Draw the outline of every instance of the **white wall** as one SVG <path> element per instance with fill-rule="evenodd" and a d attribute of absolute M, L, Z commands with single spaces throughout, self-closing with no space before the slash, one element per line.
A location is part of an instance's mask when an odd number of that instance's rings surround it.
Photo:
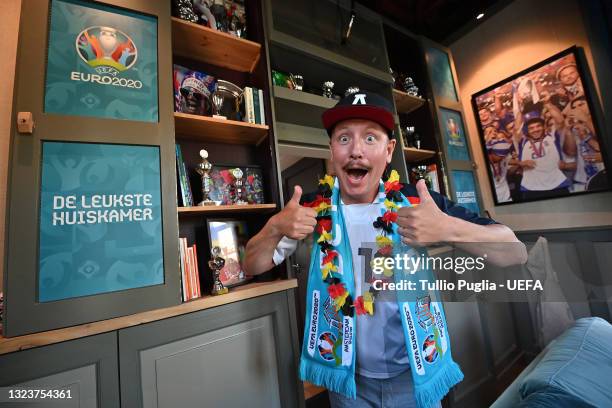
<path fill-rule="evenodd" d="M 3 282 L 5 238 L 6 199 L 10 133 L 13 91 L 17 45 L 18 30 L 21 4 L 21 0 L 1 0 L 0 5 L 0 27 L 2 27 L 2 35 L 0 35 L 0 49 L 3 50 L 2 63 L 0 67 L 0 261 L 0 291 L 2 290 Z"/>
<path fill-rule="evenodd" d="M 592 56 L 580 10 L 578 0 L 516 0 L 501 11 L 486 20 L 450 46 L 455 62 L 467 129 L 471 140 L 478 169 L 477 173 L 482 190 L 485 208 L 489 210 L 494 218 L 516 230 L 533 230 L 591 226 L 612 225 L 612 192 L 608 192 L 495 207 L 480 143 L 474 114 L 471 104 L 471 95 L 497 82 L 529 67 L 573 45 L 583 48 L 595 82 L 598 74 L 593 69 Z"/>

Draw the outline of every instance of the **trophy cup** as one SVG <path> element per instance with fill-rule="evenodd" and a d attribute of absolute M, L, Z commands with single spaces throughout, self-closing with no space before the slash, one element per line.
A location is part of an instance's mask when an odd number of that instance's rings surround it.
<path fill-rule="evenodd" d="M 213 287 L 211 293 L 213 295 L 220 295 L 228 293 L 228 288 L 224 287 L 224 286 L 220 279 L 220 273 L 221 269 L 225 266 L 225 260 L 221 256 L 221 250 L 218 246 L 214 246 L 211 251 L 212 258 L 208 262 L 208 266 L 213 272 Z"/>
<path fill-rule="evenodd" d="M 403 84 L 405 92 L 408 94 L 412 96 L 418 97 L 419 91 L 419 89 L 415 84 L 412 78 L 408 76 L 404 80 L 404 84 Z"/>
<path fill-rule="evenodd" d="M 201 177 L 202 189 L 202 201 L 197 205 L 202 206 L 215 205 L 215 202 L 209 198 L 209 194 L 211 189 L 212 183 L 212 179 L 210 175 L 212 168 L 212 164 L 207 160 L 208 156 L 208 152 L 203 148 L 200 153 L 202 160 L 197 166 L 196 171 Z"/>
<path fill-rule="evenodd" d="M 413 147 L 413 136 L 415 132 L 415 130 L 414 126 L 407 126 L 405 127 L 405 131 L 403 134 L 404 141 L 404 145 L 407 147 Z"/>
<path fill-rule="evenodd" d="M 334 82 L 330 81 L 325 81 L 323 85 L 323 95 L 321 96 L 328 98 L 333 98 L 333 95 L 332 90 L 334 86 Z"/>
<path fill-rule="evenodd" d="M 215 91 L 212 96 L 212 100 L 214 108 L 214 111 L 213 118 L 223 119 L 227 119 L 227 117 L 220 114 L 223 106 L 224 100 L 223 96 L 221 95 L 216 91 Z"/>
<path fill-rule="evenodd" d="M 355 94 L 359 92 L 360 90 L 360 88 L 356 86 L 349 86 L 346 90 L 344 94 L 345 97 L 347 97 L 353 94 Z"/>
<path fill-rule="evenodd" d="M 299 91 L 303 91 L 304 81 L 303 76 L 298 74 L 290 74 L 291 81 L 293 82 L 294 88 L 294 89 Z"/>
<path fill-rule="evenodd" d="M 240 168 L 236 168 L 230 171 L 234 177 L 234 204 L 239 205 L 245 205 L 249 203 L 243 200 L 243 185 L 244 187 L 243 177 L 244 173 Z"/>
<path fill-rule="evenodd" d="M 415 132 L 413 136 L 413 139 L 415 148 L 420 149 L 421 149 L 421 138 L 419 134 Z"/>

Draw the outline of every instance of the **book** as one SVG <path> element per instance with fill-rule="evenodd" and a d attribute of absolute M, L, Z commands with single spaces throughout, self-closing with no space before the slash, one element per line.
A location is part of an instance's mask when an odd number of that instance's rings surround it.
<path fill-rule="evenodd" d="M 183 301 L 185 302 L 191 300 L 191 290 L 189 276 L 188 254 L 187 245 L 187 238 L 179 238 L 180 259 L 181 269 L 181 277 L 183 293 Z"/>
<path fill-rule="evenodd" d="M 194 243 L 193 247 L 194 261 L 194 275 L 195 279 L 196 295 L 197 298 L 201 297 L 201 290 L 199 274 L 197 251 L 197 247 L 195 243 Z"/>
<path fill-rule="evenodd" d="M 253 98 L 254 119 L 254 123 L 259 124 L 261 124 L 261 119 L 259 95 L 259 90 L 256 88 L 252 88 Z"/>
<path fill-rule="evenodd" d="M 260 116 L 261 120 L 260 119 L 260 124 L 264 125 L 266 124 L 265 117 L 265 108 L 264 103 L 263 90 L 259 89 L 258 91 L 258 95 L 260 112 Z"/>
<path fill-rule="evenodd" d="M 188 247 L 187 250 L 188 275 L 187 276 L 189 284 L 189 289 L 190 287 L 189 293 L 190 299 L 194 299 L 196 297 L 195 293 L 196 290 L 194 276 L 194 264 L 193 247 Z"/>
<path fill-rule="evenodd" d="M 248 87 L 247 87 L 244 88 L 244 93 L 243 97 L 245 102 L 245 110 L 246 122 L 251 123 L 255 123 L 254 120 L 253 97 L 253 95 L 252 88 Z"/>
<path fill-rule="evenodd" d="M 193 206 L 193 198 L 186 169 L 185 163 L 183 159 L 181 148 L 179 144 L 176 144 L 176 158 L 178 175 L 182 201 L 183 206 Z"/>

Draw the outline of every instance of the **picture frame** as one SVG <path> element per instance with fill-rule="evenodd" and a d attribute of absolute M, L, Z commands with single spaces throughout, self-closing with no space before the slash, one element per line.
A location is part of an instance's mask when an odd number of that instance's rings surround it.
<path fill-rule="evenodd" d="M 264 196 L 263 179 L 263 174 L 261 166 L 252 165 L 242 166 L 218 164 L 213 166 L 211 173 L 212 183 L 211 190 L 209 194 L 210 199 L 221 205 L 229 205 L 233 204 L 232 199 L 232 194 L 234 178 L 230 170 L 236 168 L 242 169 L 244 174 L 244 199 L 249 204 L 263 204 L 265 200 Z"/>
<path fill-rule="evenodd" d="M 246 245 L 249 238 L 247 226 L 246 222 L 234 219 L 224 218 L 211 219 L 207 219 L 207 228 L 210 246 L 210 250 L 217 245 L 221 250 L 221 256 L 225 261 L 225 265 L 221 270 L 220 275 L 220 279 L 224 286 L 229 287 L 237 286 L 245 283 L 251 279 L 251 277 L 247 277 L 242 267 Z"/>
<path fill-rule="evenodd" d="M 472 95 L 472 103 L 495 205 L 506 205 L 610 190 L 605 141 L 599 128 L 589 83 L 585 81 L 585 65 L 577 47 L 572 46 Z"/>

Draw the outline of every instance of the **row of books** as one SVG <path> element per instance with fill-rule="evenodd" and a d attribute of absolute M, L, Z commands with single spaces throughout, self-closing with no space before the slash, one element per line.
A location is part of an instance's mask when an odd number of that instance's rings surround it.
<path fill-rule="evenodd" d="M 182 287 L 182 298 L 184 302 L 201 297 L 201 292 L 199 274 L 197 259 L 197 251 L 196 244 L 190 247 L 188 246 L 186 238 L 179 238 L 180 260 L 180 264 Z"/>
<path fill-rule="evenodd" d="M 265 125 L 264 101 L 263 92 L 262 90 L 257 88 L 251 87 L 244 87 L 243 97 L 245 112 L 245 121 L 250 123 L 257 124 Z"/>
<path fill-rule="evenodd" d="M 177 143 L 175 148 L 176 154 L 176 158 L 177 170 L 179 185 L 180 193 L 179 197 L 182 201 L 182 205 L 186 207 L 190 207 L 194 206 L 192 191 L 191 191 L 188 174 L 187 174 L 185 162 L 184 162 L 180 145 Z"/>

